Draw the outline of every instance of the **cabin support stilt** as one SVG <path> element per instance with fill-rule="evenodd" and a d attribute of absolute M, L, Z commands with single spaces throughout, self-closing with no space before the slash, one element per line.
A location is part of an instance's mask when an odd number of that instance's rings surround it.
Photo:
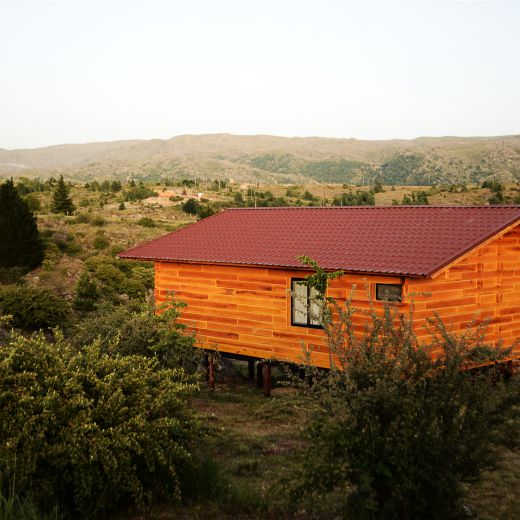
<path fill-rule="evenodd" d="M 263 380 L 264 395 L 267 397 L 271 397 L 271 387 L 272 383 L 271 376 L 271 367 L 270 363 L 266 363 L 264 367 Z"/>
<path fill-rule="evenodd" d="M 259 361 L 257 364 L 257 387 L 260 388 L 263 386 L 263 363 Z"/>
<path fill-rule="evenodd" d="M 250 360 L 252 359 L 248 360 L 248 378 L 251 380 L 253 380 L 255 376 L 254 364 L 254 360 Z"/>

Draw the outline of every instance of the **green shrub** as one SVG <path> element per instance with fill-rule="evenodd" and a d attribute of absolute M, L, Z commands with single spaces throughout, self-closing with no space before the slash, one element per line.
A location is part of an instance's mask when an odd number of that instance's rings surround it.
<path fill-rule="evenodd" d="M 100 227 L 106 225 L 106 220 L 101 216 L 94 216 L 91 221 L 92 225 Z"/>
<path fill-rule="evenodd" d="M 97 301 L 99 300 L 100 296 L 97 286 L 94 280 L 91 280 L 87 271 L 84 271 L 80 277 L 76 286 L 76 293 L 74 303 L 76 309 L 84 311 L 91 311 L 95 309 Z"/>
<path fill-rule="evenodd" d="M 86 213 L 79 213 L 75 218 L 75 223 L 80 224 L 85 223 L 89 223 L 91 220 L 90 215 L 89 215 Z"/>
<path fill-rule="evenodd" d="M 121 283 L 119 287 L 119 291 L 125 294 L 131 298 L 139 298 L 146 293 L 146 288 L 138 279 L 132 278 L 125 278 Z"/>
<path fill-rule="evenodd" d="M 380 312 L 373 311 L 364 334 L 353 334 L 352 306 L 340 306 L 320 297 L 324 326 L 335 363 L 328 374 L 314 372 L 313 385 L 308 391 L 315 401 L 314 416 L 307 429 L 310 446 L 305 458 L 302 490 L 323 496 L 332 490 L 345 496 L 345 517 L 359 519 L 438 519 L 459 518 L 465 483 L 478 479 L 483 469 L 492 465 L 496 457 L 495 447 L 509 438 L 518 441 L 518 415 L 514 405 L 520 402 L 519 381 L 505 383 L 496 370 L 468 371 L 466 367 L 500 358 L 499 350 L 482 344 L 482 333 L 453 335 L 437 320 L 432 320 L 432 336 L 430 345 L 419 344 L 411 320 L 398 313 L 398 308 L 387 306 Z M 329 275 L 319 270 L 308 282 L 322 295 Z M 332 311 L 341 318 L 331 321 Z"/>
<path fill-rule="evenodd" d="M 181 208 L 184 212 L 192 215 L 196 215 L 199 210 L 200 206 L 200 204 L 197 200 L 193 198 L 189 198 L 188 200 L 184 202 L 181 206 Z"/>
<path fill-rule="evenodd" d="M 0 286 L 0 312 L 5 315 L 12 315 L 13 319 L 13 325 L 23 328 L 36 330 L 42 328 L 53 327 L 65 324 L 70 312 L 70 308 L 67 302 L 51 290 L 46 288 L 23 285 Z"/>
<path fill-rule="evenodd" d="M 41 210 L 41 203 L 40 198 L 36 195 L 32 193 L 25 195 L 23 198 L 29 208 L 32 212 L 39 211 Z"/>
<path fill-rule="evenodd" d="M 139 355 L 158 358 L 162 365 L 172 367 L 183 367 L 186 371 L 195 372 L 199 366 L 201 350 L 193 348 L 194 344 L 194 339 L 192 335 L 186 333 L 185 326 L 178 322 L 178 317 L 183 304 L 172 300 L 164 306 L 160 315 L 155 314 L 154 306 L 142 302 L 121 306 L 116 306 L 106 303 L 95 312 L 76 325 L 72 340 L 77 347 L 100 339 L 102 348 L 113 353 L 113 344 L 118 338 L 117 353 L 124 355 Z"/>
<path fill-rule="evenodd" d="M 185 400 L 196 388 L 181 369 L 161 369 L 157 360 L 139 356 L 111 357 L 96 343 L 84 346 L 78 351 L 67 344 L 59 333 L 55 343 L 51 343 L 41 333 L 28 338 L 14 333 L 0 348 L 0 474 L 7 476 L 16 495 L 21 496 L 28 493 L 39 507 L 59 503 L 74 517 L 96 518 L 114 509 L 132 505 L 142 506 L 156 499 L 179 500 L 181 484 L 179 476 L 190 462 L 196 445 L 202 442 L 200 425 Z"/>
<path fill-rule="evenodd" d="M 61 252 L 57 244 L 51 242 L 46 245 L 45 250 L 44 259 L 42 263 L 43 270 L 48 271 L 52 271 L 56 266 L 61 256 Z"/>
<path fill-rule="evenodd" d="M 143 217 L 137 221 L 136 224 L 145 227 L 149 227 L 149 228 L 157 226 L 156 225 L 154 221 L 154 220 L 148 217 Z"/>
<path fill-rule="evenodd" d="M 118 291 L 121 285 L 125 278 L 124 273 L 119 270 L 115 265 L 107 263 L 102 264 L 98 265 L 95 271 L 95 275 L 96 279 L 103 283 L 107 287 L 114 291 Z"/>
<path fill-rule="evenodd" d="M 144 296 L 153 285 L 153 267 L 138 263 L 132 263 L 124 261 L 105 255 L 96 255 L 85 260 L 85 267 L 88 272 L 92 274 L 92 279 L 97 285 L 100 293 L 104 299 L 108 299 L 114 303 L 121 301 L 121 295 L 126 294 L 131 298 L 140 298 Z"/>
<path fill-rule="evenodd" d="M 102 250 L 107 248 L 108 247 L 110 243 L 107 237 L 102 233 L 98 232 L 94 238 L 93 243 L 93 247 L 98 250 Z"/>
<path fill-rule="evenodd" d="M 18 267 L 8 268 L 0 267 L 0 284 L 16 284 L 21 283 L 24 274 L 26 270 L 24 268 Z"/>

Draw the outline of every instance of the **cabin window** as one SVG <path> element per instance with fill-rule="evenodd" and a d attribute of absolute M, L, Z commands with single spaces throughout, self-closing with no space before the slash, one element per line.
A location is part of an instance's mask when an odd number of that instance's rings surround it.
<path fill-rule="evenodd" d="M 399 302 L 402 301 L 402 285 L 396 284 L 381 284 L 377 283 L 376 286 L 376 300 L 391 301 L 395 301 Z"/>
<path fill-rule="evenodd" d="M 320 307 L 316 298 L 316 289 L 307 287 L 305 280 L 301 279 L 291 279 L 291 325 L 322 328 Z"/>

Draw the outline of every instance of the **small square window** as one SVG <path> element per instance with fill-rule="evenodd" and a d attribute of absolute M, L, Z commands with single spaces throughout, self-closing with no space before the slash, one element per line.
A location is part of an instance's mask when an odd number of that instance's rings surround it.
<path fill-rule="evenodd" d="M 396 284 L 376 284 L 376 300 L 389 301 L 395 301 L 399 302 L 402 301 L 402 285 Z"/>

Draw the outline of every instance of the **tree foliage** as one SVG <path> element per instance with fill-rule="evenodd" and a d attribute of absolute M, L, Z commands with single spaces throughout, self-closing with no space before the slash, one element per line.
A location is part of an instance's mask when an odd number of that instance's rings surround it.
<path fill-rule="evenodd" d="M 345 517 L 360 519 L 445 519 L 458 517 L 465 484 L 478 479 L 483 469 L 492 465 L 496 454 L 493 447 L 508 440 L 518 439 L 518 407 L 520 396 L 518 380 L 506 384 L 496 370 L 468 371 L 467 367 L 501 359 L 500 350 L 484 345 L 482 331 L 454 335 L 437 319 L 432 319 L 430 344 L 421 344 L 415 335 L 411 317 L 400 314 L 397 307 L 385 306 L 379 309 L 373 304 L 364 330 L 354 325 L 352 304 L 341 306 L 324 296 L 328 279 L 339 274 L 319 270 L 307 280 L 323 296 L 322 301 L 329 311 L 321 313 L 331 355 L 332 370 L 326 374 L 315 371 L 312 385 L 308 390 L 315 403 L 314 415 L 307 429 L 310 446 L 306 455 L 299 492 L 310 492 L 322 497 L 332 491 L 344 495 Z"/>
<path fill-rule="evenodd" d="M 12 180 L 8 180 L 0 185 L 0 268 L 9 269 L 19 267 L 23 269 L 31 269 L 39 265 L 43 259 L 43 247 L 38 230 L 35 217 L 25 201 L 19 195 Z"/>
<path fill-rule="evenodd" d="M 200 206 L 200 204 L 197 200 L 193 198 L 190 198 L 182 204 L 181 207 L 184 212 L 192 215 L 196 215 L 199 210 Z"/>
<path fill-rule="evenodd" d="M 5 285 L 0 287 L 0 313 L 4 315 L 12 315 L 13 325 L 24 329 L 35 330 L 52 327 L 65 324 L 70 314 L 70 308 L 67 302 L 50 289 L 46 288 L 26 285 Z"/>
<path fill-rule="evenodd" d="M 351 192 L 344 193 L 340 195 L 334 197 L 333 201 L 333 205 L 338 206 L 350 206 L 371 205 L 375 205 L 375 198 L 373 193 L 369 191 L 363 191 L 359 190 L 355 193 Z"/>
<path fill-rule="evenodd" d="M 0 346 L 0 472 L 19 497 L 29 495 L 39 506 L 61 504 L 75 517 L 93 518 L 116 508 L 133 504 L 142 506 L 156 499 L 180 499 L 181 473 L 191 462 L 193 450 L 201 440 L 201 430 L 198 422 L 186 403 L 186 398 L 195 388 L 181 369 L 163 369 L 156 359 L 139 356 L 115 357 L 106 353 L 97 341 L 78 350 L 73 348 L 58 334 L 55 343 L 49 342 L 42 333 L 29 338 L 13 333 Z"/>
<path fill-rule="evenodd" d="M 71 215 L 75 211 L 75 207 L 70 196 L 70 190 L 64 180 L 61 174 L 54 189 L 52 201 L 51 206 L 51 211 L 54 213 L 60 214 Z"/>
<path fill-rule="evenodd" d="M 108 304 L 101 305 L 97 311 L 93 313 L 76 325 L 72 339 L 73 343 L 79 347 L 84 344 L 88 344 L 97 340 L 101 341 L 101 346 L 105 351 L 120 355 L 139 355 L 158 358 L 163 366 L 174 367 L 183 367 L 186 371 L 193 372 L 197 370 L 199 362 L 199 350 L 194 350 L 194 337 L 186 332 L 185 326 L 177 322 L 180 312 L 184 305 L 170 298 L 166 304 L 160 307 L 160 314 L 156 314 L 154 306 L 144 302 L 137 302 L 122 306 L 115 306 Z"/>

